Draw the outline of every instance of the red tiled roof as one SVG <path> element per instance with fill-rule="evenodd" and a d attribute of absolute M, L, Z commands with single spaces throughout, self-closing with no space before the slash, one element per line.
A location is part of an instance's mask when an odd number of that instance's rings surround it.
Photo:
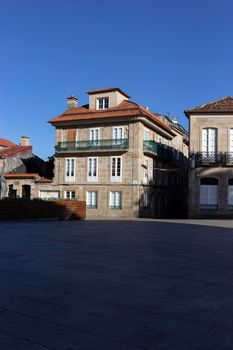
<path fill-rule="evenodd" d="M 9 147 L 16 146 L 16 144 L 8 140 L 1 138 L 0 139 L 0 146 L 5 147 Z"/>
<path fill-rule="evenodd" d="M 32 149 L 32 146 L 11 146 L 13 147 L 9 147 L 2 149 L 0 149 L 0 157 L 10 157 L 18 153 L 19 153 Z"/>
<path fill-rule="evenodd" d="M 119 88 L 110 87 L 108 88 L 107 88 L 95 90 L 88 91 L 87 94 L 89 94 L 89 95 L 102 93 L 113 92 L 117 91 L 125 96 L 125 97 L 130 98 L 130 96 L 124 92 L 124 91 Z"/>
<path fill-rule="evenodd" d="M 40 176 L 36 173 L 8 173 L 3 175 L 5 176 L 3 177 L 8 178 L 34 178 L 38 176 Z"/>
<path fill-rule="evenodd" d="M 228 112 L 233 112 L 233 98 L 229 96 L 217 100 L 206 104 L 204 104 L 200 106 L 185 110 L 184 113 L 185 111 L 186 116 L 188 116 L 192 113 L 196 113 L 200 112 L 201 113 L 205 113 Z"/>
<path fill-rule="evenodd" d="M 92 110 L 88 109 L 88 105 L 86 106 L 82 106 L 71 109 L 66 110 L 63 114 L 48 121 L 50 123 L 55 125 L 56 123 L 66 121 L 90 120 L 91 119 L 113 118 L 122 117 L 131 117 L 142 116 L 147 117 L 152 120 L 165 129 L 171 133 L 172 132 L 168 125 L 161 121 L 157 115 L 149 111 L 145 108 L 133 102 L 127 100 L 123 100 L 117 107 L 107 109 L 99 110 Z"/>

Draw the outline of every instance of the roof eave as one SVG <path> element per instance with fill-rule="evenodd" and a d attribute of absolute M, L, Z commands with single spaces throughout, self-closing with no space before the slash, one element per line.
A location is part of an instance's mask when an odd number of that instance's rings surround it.
<path fill-rule="evenodd" d="M 184 113 L 188 119 L 191 116 L 189 115 L 196 114 L 196 115 L 199 114 L 203 115 L 212 114 L 216 114 L 214 115 L 223 114 L 233 114 L 233 110 L 225 111 L 218 110 L 216 111 L 208 111 L 192 110 L 185 110 Z"/>

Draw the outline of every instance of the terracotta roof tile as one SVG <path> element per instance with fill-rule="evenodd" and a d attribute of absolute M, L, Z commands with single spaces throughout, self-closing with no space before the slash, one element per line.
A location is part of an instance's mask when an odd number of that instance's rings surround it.
<path fill-rule="evenodd" d="M 184 111 L 186 115 L 187 116 L 192 113 L 198 113 L 198 112 L 202 113 L 206 113 L 227 112 L 233 112 L 233 98 L 229 96 L 228 96 L 218 100 L 189 109 L 188 109 Z"/>
<path fill-rule="evenodd" d="M 54 125 L 59 122 L 70 121 L 86 120 L 95 119 L 123 117 L 131 117 L 142 116 L 147 117 L 155 122 L 168 131 L 172 132 L 169 126 L 162 122 L 159 117 L 155 114 L 149 111 L 145 108 L 133 102 L 127 100 L 123 100 L 117 107 L 101 110 L 92 110 L 88 109 L 88 105 L 66 110 L 64 113 L 55 118 L 48 121 L 50 123 Z"/>
<path fill-rule="evenodd" d="M 9 147 L 16 146 L 16 144 L 8 140 L 1 138 L 0 139 L 0 146 L 5 147 Z"/>
<path fill-rule="evenodd" d="M 39 176 L 37 173 L 8 173 L 3 175 L 5 176 L 3 177 L 8 178 L 35 178 Z"/>
<path fill-rule="evenodd" d="M 119 88 L 114 87 L 110 87 L 108 88 L 107 88 L 95 90 L 88 91 L 87 94 L 91 95 L 94 94 L 104 93 L 117 91 L 125 96 L 125 97 L 130 98 L 130 96 L 124 92 L 124 91 Z"/>
<path fill-rule="evenodd" d="M 16 146 L 12 147 L 8 147 L 3 149 L 0 149 L 0 157 L 10 157 L 18 153 L 19 153 L 32 149 L 32 146 Z"/>

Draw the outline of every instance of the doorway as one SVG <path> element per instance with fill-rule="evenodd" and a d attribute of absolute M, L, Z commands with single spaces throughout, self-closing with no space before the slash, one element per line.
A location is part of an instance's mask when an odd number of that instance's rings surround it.
<path fill-rule="evenodd" d="M 22 198 L 26 199 L 30 199 L 31 195 L 31 186 L 29 185 L 23 185 L 22 188 Z"/>

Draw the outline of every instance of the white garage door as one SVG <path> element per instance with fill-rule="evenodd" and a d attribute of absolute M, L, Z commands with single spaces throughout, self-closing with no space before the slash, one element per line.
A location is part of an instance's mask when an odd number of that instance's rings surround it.
<path fill-rule="evenodd" d="M 200 208 L 203 209 L 217 209 L 218 207 L 218 185 L 201 185 L 200 188 Z"/>

